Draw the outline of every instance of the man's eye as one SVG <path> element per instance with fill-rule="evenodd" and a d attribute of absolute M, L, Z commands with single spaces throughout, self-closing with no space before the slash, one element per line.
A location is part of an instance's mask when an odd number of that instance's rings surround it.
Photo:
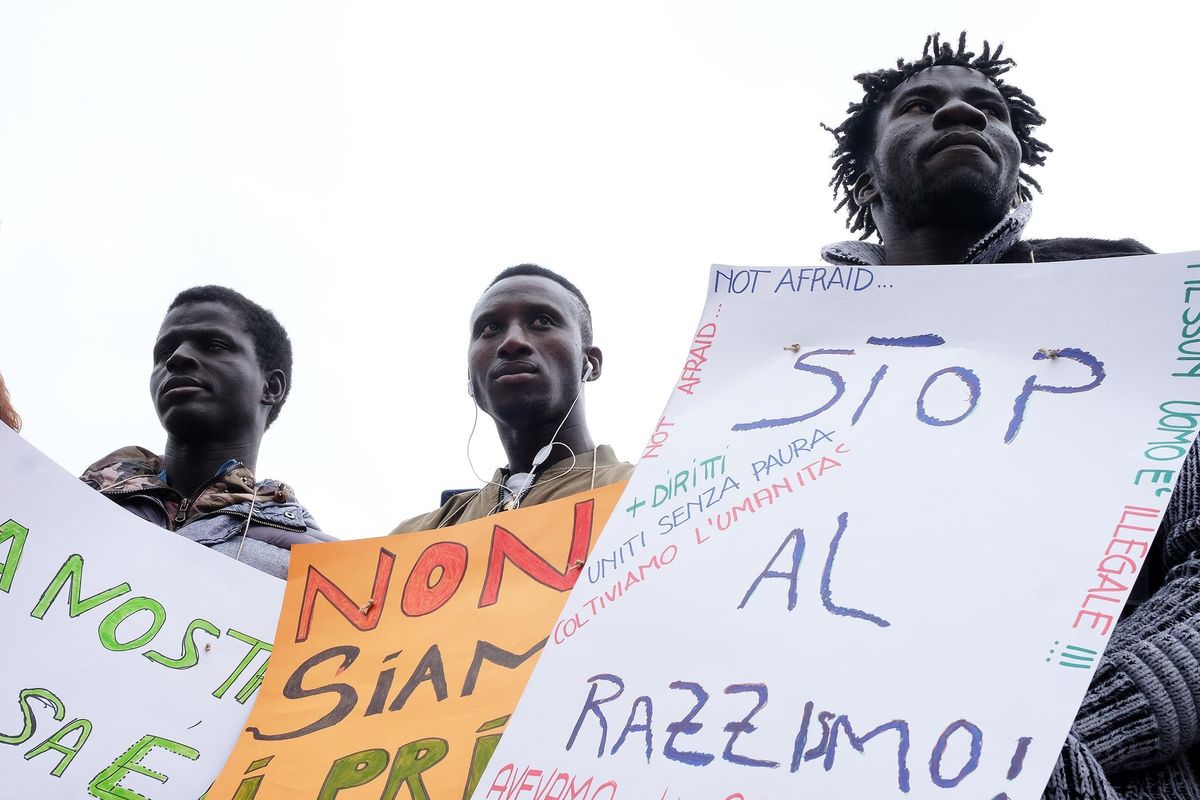
<path fill-rule="evenodd" d="M 207 342 L 206 347 L 209 350 L 224 350 L 229 348 L 223 341 L 214 339 Z"/>
<path fill-rule="evenodd" d="M 553 319 L 547 315 L 542 314 L 537 316 L 532 320 L 535 327 L 552 327 L 555 323 Z"/>
<path fill-rule="evenodd" d="M 930 113 L 933 109 L 931 104 L 925 100 L 914 100 L 906 105 L 903 110 L 906 113 L 913 111 L 918 111 L 922 113 Z"/>
<path fill-rule="evenodd" d="M 493 322 L 482 323 L 479 327 L 477 335 L 483 336 L 487 336 L 495 334 L 499 330 L 499 326 Z"/>

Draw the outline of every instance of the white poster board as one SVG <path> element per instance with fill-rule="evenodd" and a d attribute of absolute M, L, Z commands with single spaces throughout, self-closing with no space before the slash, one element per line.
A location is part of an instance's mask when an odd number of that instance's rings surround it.
<path fill-rule="evenodd" d="M 218 774 L 245 719 L 266 665 L 285 583 L 141 520 L 72 477 L 17 435 L 0 424 L 0 628 L 4 641 L 0 670 L 0 797 L 13 798 L 196 800 Z"/>
<path fill-rule="evenodd" d="M 879 268 L 712 269 L 708 301 L 685 365 L 635 474 L 576 586 L 512 721 L 474 794 L 476 800 L 523 798 L 740 800 L 754 798 L 1039 798 L 1160 519 L 1200 414 L 1200 341 L 1184 322 L 1200 320 L 1200 253 L 1060 264 Z"/>

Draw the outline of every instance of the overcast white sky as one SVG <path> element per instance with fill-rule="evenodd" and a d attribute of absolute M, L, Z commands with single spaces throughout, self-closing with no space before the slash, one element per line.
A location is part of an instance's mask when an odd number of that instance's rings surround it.
<path fill-rule="evenodd" d="M 435 506 L 440 488 L 475 486 L 464 452 L 473 410 L 465 391 L 466 317 L 493 274 L 511 264 L 533 260 L 570 276 L 590 298 L 605 359 L 603 378 L 587 388 L 587 403 L 594 436 L 635 461 L 670 391 L 700 312 L 709 263 L 772 265 L 813 263 L 820 245 L 846 236 L 827 189 L 831 140 L 817 122 L 837 122 L 859 90 L 851 75 L 918 55 L 925 33 L 936 30 L 1004 41 L 1019 64 L 1011 79 L 1035 97 L 1049 121 L 1038 135 L 1057 150 L 1036 174 L 1047 192 L 1036 204 L 1029 235 L 1135 236 L 1161 252 L 1199 249 L 1195 12 L 1183 3 L 992 2 L 882 2 L 479 2 L 31 3 L 6 0 L 0 6 L 0 363 L 31 442 L 73 473 L 117 447 L 136 443 L 160 451 L 164 441 L 147 390 L 152 342 L 167 304 L 180 289 L 202 283 L 226 283 L 274 310 L 291 333 L 297 355 L 292 397 L 264 442 L 259 474 L 289 481 L 329 532 L 344 538 L 384 534 L 400 519 Z M 483 417 L 473 448 L 475 465 L 485 475 L 503 461 L 490 421 Z"/>

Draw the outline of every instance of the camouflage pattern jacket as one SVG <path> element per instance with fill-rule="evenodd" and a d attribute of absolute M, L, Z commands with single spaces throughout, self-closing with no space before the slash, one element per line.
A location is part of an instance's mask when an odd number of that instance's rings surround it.
<path fill-rule="evenodd" d="M 210 480 L 189 497 L 185 497 L 166 483 L 162 457 L 140 447 L 126 447 L 102 458 L 86 470 L 81 479 L 137 516 L 279 578 L 286 578 L 291 545 L 334 540 L 322 532 L 314 518 L 299 502 L 290 487 L 278 481 L 264 480 L 256 484 L 252 474 L 240 461 L 227 461 Z"/>

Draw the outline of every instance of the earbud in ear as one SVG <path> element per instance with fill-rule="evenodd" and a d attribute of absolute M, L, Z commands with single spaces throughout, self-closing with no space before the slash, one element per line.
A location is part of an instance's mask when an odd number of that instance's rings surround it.
<path fill-rule="evenodd" d="M 594 369 L 592 362 L 590 360 L 586 362 L 586 366 L 582 376 L 582 381 L 586 382 L 590 379 L 593 373 Z"/>
<path fill-rule="evenodd" d="M 474 391 L 472 381 L 468 377 L 466 387 L 467 385 L 467 393 L 469 397 L 474 398 Z"/>

